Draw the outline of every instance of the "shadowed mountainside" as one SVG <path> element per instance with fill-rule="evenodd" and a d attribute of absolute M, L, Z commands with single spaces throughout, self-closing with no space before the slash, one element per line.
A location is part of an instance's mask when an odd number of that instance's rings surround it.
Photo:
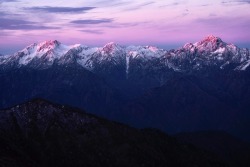
<path fill-rule="evenodd" d="M 83 111 L 65 106 L 54 104 L 40 99 L 36 99 L 5 110 L 0 110 L 0 161 L 3 166 L 41 166 L 86 166 L 90 167 L 113 166 L 139 166 L 150 167 L 155 166 L 159 167 L 174 166 L 182 166 L 191 167 L 195 166 L 206 167 L 223 167 L 227 165 L 213 155 L 189 145 L 181 144 L 173 138 L 157 130 L 150 129 L 138 130 L 119 123 L 113 122 L 88 114 Z"/>
<path fill-rule="evenodd" d="M 225 132 L 221 131 L 203 131 L 199 132 L 181 133 L 174 136 L 180 141 L 184 143 L 189 143 L 194 145 L 199 148 L 206 150 L 215 154 L 230 164 L 230 166 L 241 167 L 249 167 L 250 165 L 250 143 L 248 143 L 237 138 Z"/>

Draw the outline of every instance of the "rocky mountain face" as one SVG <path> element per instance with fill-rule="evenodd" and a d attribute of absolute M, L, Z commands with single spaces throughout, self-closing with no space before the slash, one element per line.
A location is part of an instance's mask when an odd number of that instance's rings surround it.
<path fill-rule="evenodd" d="M 4 70 L 23 67 L 30 67 L 36 69 L 42 69 L 49 68 L 56 64 L 66 66 L 70 64 L 77 64 L 100 76 L 105 78 L 111 85 L 126 93 L 129 97 L 134 93 L 135 95 L 142 94 L 145 90 L 164 84 L 168 79 L 172 77 L 173 72 L 182 72 L 180 73 L 196 72 L 200 70 L 208 68 L 219 69 L 242 70 L 246 70 L 250 64 L 250 57 L 248 49 L 241 49 L 234 45 L 223 42 L 219 37 L 209 36 L 200 42 L 194 43 L 195 44 L 189 43 L 178 49 L 169 51 L 150 46 L 132 46 L 124 47 L 114 43 L 108 43 L 103 47 L 99 47 L 92 48 L 80 45 L 66 46 L 57 41 L 48 41 L 38 44 L 33 44 L 11 56 L 4 56 L 0 58 L 0 69 Z"/>
<path fill-rule="evenodd" d="M 53 67 L 44 69 L 32 69 L 28 67 L 21 67 L 17 69 L 10 70 L 6 72 L 0 73 L 0 78 L 1 82 L 0 85 L 1 89 L 0 100 L 1 98 L 0 104 L 1 108 L 17 104 L 26 100 L 37 97 L 43 98 L 64 104 L 66 104 L 81 108 L 83 108 L 100 115 L 111 116 L 112 112 L 107 113 L 108 110 L 112 111 L 124 101 L 123 98 L 118 91 L 108 85 L 106 81 L 80 66 L 67 66 L 54 65 Z"/>
<path fill-rule="evenodd" d="M 250 54 L 248 49 L 240 48 L 232 44 L 227 44 L 217 37 L 209 36 L 201 41 L 193 44 L 189 43 L 180 48 L 168 51 L 151 46 L 131 46 L 125 47 L 111 42 L 102 47 L 96 47 L 92 48 L 81 45 L 66 46 L 57 41 L 48 41 L 38 44 L 33 44 L 22 50 L 12 55 L 0 57 L 0 87 L 2 91 L 0 95 L 0 108 L 4 108 L 34 97 L 41 97 L 62 103 L 84 108 L 91 112 L 113 119 L 125 122 L 140 127 L 155 127 L 173 133 L 184 131 L 191 131 L 209 129 L 224 130 L 249 140 L 250 100 Z"/>
<path fill-rule="evenodd" d="M 143 95 L 129 102 L 123 109 L 123 118 L 126 118 L 132 124 L 139 127 L 151 127 L 160 128 L 173 133 L 187 131 L 192 131 L 209 129 L 218 130 L 224 130 L 246 139 L 250 139 L 248 134 L 250 125 L 249 123 L 250 115 L 249 111 L 250 93 L 250 86 L 249 73 L 234 72 L 226 74 L 219 71 L 217 73 L 213 72 L 208 76 L 203 76 L 202 74 L 182 75 L 177 75 L 168 80 L 165 84 L 159 87 L 152 89 Z"/>
<path fill-rule="evenodd" d="M 123 167 L 132 166 L 141 166 L 148 167 L 157 166 L 161 167 L 170 166 L 184 166 L 191 167 L 195 166 L 206 167 L 226 167 L 228 165 L 215 156 L 207 152 L 187 144 L 181 144 L 175 139 L 157 130 L 149 129 L 138 130 L 119 123 L 113 122 L 88 114 L 81 110 L 51 103 L 40 99 L 36 99 L 4 110 L 0 110 L 0 158 L 1 166 L 5 166 L 12 167 L 17 166 L 22 167 L 33 166 L 41 167 L 46 166 L 80 166 L 97 167 L 108 166 L 112 167 L 119 166 Z"/>

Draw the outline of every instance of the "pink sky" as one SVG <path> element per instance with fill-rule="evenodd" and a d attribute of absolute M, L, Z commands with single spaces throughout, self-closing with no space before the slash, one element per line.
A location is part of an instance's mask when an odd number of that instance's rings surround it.
<path fill-rule="evenodd" d="M 177 47 L 189 42 L 199 41 L 206 36 L 210 34 L 221 37 L 225 42 L 237 44 L 241 46 L 250 46 L 250 0 L 215 0 L 205 1 L 191 0 L 187 1 L 181 0 L 159 0 L 155 1 L 149 0 L 141 0 L 136 2 L 131 0 L 89 0 L 83 1 L 77 0 L 71 1 L 65 0 L 55 1 L 45 0 L 41 1 L 19 0 L 0 0 L 0 53 L 12 53 L 30 44 L 52 39 L 56 39 L 65 44 L 71 44 L 80 43 L 86 45 L 92 45 L 101 46 L 108 42 L 116 42 L 122 45 L 128 45 L 132 44 L 141 45 L 152 45 L 159 46 L 164 48 Z"/>

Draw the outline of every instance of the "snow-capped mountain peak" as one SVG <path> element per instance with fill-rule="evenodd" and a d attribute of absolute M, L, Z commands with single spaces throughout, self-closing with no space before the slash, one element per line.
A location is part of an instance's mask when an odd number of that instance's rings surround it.
<path fill-rule="evenodd" d="M 68 52 L 71 48 L 70 46 L 67 46 L 60 43 L 59 41 L 55 40 L 48 40 L 50 41 L 45 41 L 38 44 L 34 44 L 28 47 L 21 51 L 16 55 L 17 59 L 19 59 L 19 64 L 22 65 L 26 65 L 33 61 L 40 59 L 41 59 L 45 62 L 48 62 L 44 64 L 53 64 L 54 60 L 61 57 L 63 55 Z"/>
<path fill-rule="evenodd" d="M 211 35 L 209 35 L 203 39 L 203 40 L 197 43 L 201 44 L 214 43 L 219 44 L 220 43 L 224 43 L 221 39 L 221 38 Z"/>
<path fill-rule="evenodd" d="M 224 42 L 218 37 L 212 36 L 214 35 L 210 35 L 206 37 L 201 41 L 196 43 L 193 45 L 199 49 L 197 50 L 203 51 L 212 52 L 216 50 L 221 47 L 225 47 L 227 44 Z"/>
<path fill-rule="evenodd" d="M 0 57 L 0 68 L 19 67 L 28 65 L 34 68 L 47 68 L 56 63 L 62 65 L 70 63 L 77 63 L 85 68 L 89 70 L 99 69 L 103 67 L 103 65 L 119 65 L 121 66 L 126 65 L 127 74 L 132 64 L 136 64 L 137 60 L 139 64 L 149 68 L 154 68 L 154 62 L 162 67 L 173 69 L 176 71 L 197 70 L 209 66 L 217 66 L 222 69 L 231 64 L 233 64 L 234 69 L 241 70 L 246 70 L 250 65 L 249 61 L 250 57 L 248 49 L 241 49 L 234 45 L 225 43 L 218 37 L 210 35 L 199 42 L 186 44 L 181 48 L 169 51 L 152 46 L 121 46 L 113 42 L 108 43 L 102 47 L 90 47 L 79 44 L 67 46 L 56 40 L 45 41 L 38 44 L 33 44 L 18 52 L 12 55 Z"/>
<path fill-rule="evenodd" d="M 152 58 L 158 58 L 162 56 L 164 56 L 164 54 L 168 51 L 152 46 L 128 46 L 126 49 L 127 54 L 131 57 L 134 58 L 144 58 L 142 59 L 148 60 Z"/>
<path fill-rule="evenodd" d="M 117 51 L 123 50 L 121 49 L 123 48 L 119 45 L 113 42 L 109 42 L 111 43 L 106 43 L 108 44 L 104 45 L 104 47 L 100 48 L 101 51 L 107 54 L 111 54 L 116 52 Z"/>
<path fill-rule="evenodd" d="M 48 40 L 50 41 L 45 41 L 41 43 L 40 43 L 36 46 L 38 47 L 37 50 L 38 52 L 45 49 L 47 50 L 54 49 L 60 45 L 61 43 L 59 41 L 55 40 Z"/>
<path fill-rule="evenodd" d="M 75 48 L 88 47 L 81 44 L 75 44 L 70 46 L 71 48 Z"/>
<path fill-rule="evenodd" d="M 153 52 L 156 52 L 160 49 L 154 46 L 145 46 L 145 49 L 148 49 Z"/>

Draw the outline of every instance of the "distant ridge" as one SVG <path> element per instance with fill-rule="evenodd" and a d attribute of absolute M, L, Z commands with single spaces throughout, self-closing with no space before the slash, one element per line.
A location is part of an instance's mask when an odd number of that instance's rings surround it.
<path fill-rule="evenodd" d="M 149 167 L 153 166 L 164 167 L 169 165 L 173 167 L 185 166 L 212 167 L 211 164 L 216 165 L 218 167 L 224 167 L 226 164 L 213 155 L 188 145 L 180 144 L 173 138 L 157 130 L 151 129 L 140 130 L 118 123 L 109 121 L 84 112 L 80 110 L 62 105 L 55 104 L 41 99 L 36 99 L 13 107 L 9 109 L 0 111 L 0 159 L 1 163 L 9 167 L 20 166 L 18 167 L 37 166 L 41 167 L 68 166 L 73 166 L 78 167 L 82 166 L 95 167 L 100 167 L 107 166 L 114 167 L 119 166 L 128 167 L 126 166 L 136 167 L 140 166 Z"/>
<path fill-rule="evenodd" d="M 78 64 L 89 70 L 94 71 L 101 64 L 110 63 L 115 65 L 120 64 L 127 67 L 124 68 L 124 72 L 129 73 L 131 65 L 131 61 L 135 59 L 140 59 L 145 62 L 145 63 L 154 59 L 158 59 L 161 64 L 176 71 L 197 70 L 201 69 L 207 66 L 217 66 L 222 69 L 227 67 L 233 64 L 234 70 L 246 70 L 250 64 L 249 50 L 245 48 L 242 49 L 232 44 L 228 44 L 222 41 L 221 38 L 210 35 L 199 42 L 185 44 L 182 48 L 168 51 L 166 50 L 151 46 L 121 46 L 113 42 L 108 43 L 102 47 L 94 47 L 92 48 L 78 44 L 69 46 L 62 44 L 56 40 L 50 40 L 37 44 L 35 43 L 12 55 L 0 58 L 0 68 L 8 68 L 8 66 L 13 66 L 10 68 L 17 68 L 23 66 L 31 66 L 34 68 L 48 68 L 54 63 L 66 65 L 73 62 Z M 189 65 L 185 64 L 189 61 Z M 34 62 L 39 65 L 34 65 Z"/>
<path fill-rule="evenodd" d="M 79 44 L 68 46 L 63 44 L 56 40 L 48 41 L 37 44 L 33 44 L 12 55 L 0 57 L 0 108 L 5 108 L 35 97 L 42 97 L 63 104 L 67 104 L 87 110 L 92 113 L 111 119 L 125 122 L 138 127 L 155 127 L 171 133 L 194 130 L 224 130 L 233 134 L 249 140 L 250 115 L 249 111 L 250 91 L 250 59 L 249 50 L 224 42 L 221 38 L 209 35 L 199 42 L 186 44 L 182 47 L 174 50 L 166 50 L 151 46 L 121 46 L 112 42 L 102 47 L 90 47 Z"/>

